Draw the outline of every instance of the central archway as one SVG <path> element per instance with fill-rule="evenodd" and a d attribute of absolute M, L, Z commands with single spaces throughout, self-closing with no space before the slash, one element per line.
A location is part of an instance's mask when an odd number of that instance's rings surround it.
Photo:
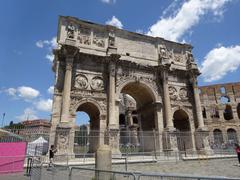
<path fill-rule="evenodd" d="M 192 137 L 190 125 L 189 118 L 188 114 L 183 110 L 181 109 L 177 110 L 176 110 L 173 115 L 173 119 L 174 127 L 176 128 L 177 132 L 177 141 L 178 149 L 181 151 L 185 151 L 193 148 Z"/>
<path fill-rule="evenodd" d="M 99 143 L 99 139 L 100 119 L 100 112 L 97 106 L 91 102 L 87 102 L 80 104 L 76 111 L 76 115 L 78 111 L 79 112 L 85 112 L 89 117 L 89 123 L 81 124 L 81 126 L 77 129 L 75 129 L 74 148 L 74 153 L 76 154 L 89 152 L 90 153 L 94 152 L 97 150 Z M 77 118 L 76 116 L 75 120 L 75 122 Z"/>
<path fill-rule="evenodd" d="M 154 148 L 153 131 L 158 128 L 156 125 L 156 121 L 154 110 L 154 103 L 156 99 L 152 89 L 144 83 L 140 82 L 132 82 L 125 84 L 121 90 L 120 99 L 122 96 L 124 101 L 121 105 L 125 107 L 119 107 L 120 110 L 123 110 L 119 115 L 120 135 L 125 138 L 120 138 L 120 145 L 129 144 L 135 147 L 137 146 L 139 150 L 144 151 L 152 151 Z"/>

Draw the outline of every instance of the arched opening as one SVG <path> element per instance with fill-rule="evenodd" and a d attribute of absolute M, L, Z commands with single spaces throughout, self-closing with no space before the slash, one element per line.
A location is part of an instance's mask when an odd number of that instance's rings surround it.
<path fill-rule="evenodd" d="M 218 129 L 216 129 L 213 131 L 214 139 L 214 143 L 212 148 L 215 149 L 221 149 L 222 147 L 223 141 L 224 143 L 222 131 Z"/>
<path fill-rule="evenodd" d="M 226 91 L 225 87 L 221 87 L 220 90 L 221 94 L 225 94 L 226 92 Z"/>
<path fill-rule="evenodd" d="M 100 119 L 100 114 L 99 110 L 97 106 L 90 102 L 86 102 L 86 103 L 81 104 L 78 108 L 76 112 L 75 124 L 76 124 L 75 128 L 74 147 L 74 152 L 76 155 L 78 154 L 90 152 L 95 152 L 98 146 L 99 140 Z"/>
<path fill-rule="evenodd" d="M 238 143 L 237 133 L 236 133 L 235 129 L 231 128 L 230 127 L 227 131 L 228 142 L 228 146 L 230 147 L 234 147 L 234 144 L 237 143 Z"/>
<path fill-rule="evenodd" d="M 240 103 L 238 103 L 237 110 L 238 117 L 240 120 Z"/>
<path fill-rule="evenodd" d="M 145 151 L 152 151 L 154 148 L 154 141 L 152 140 L 153 134 L 153 130 L 156 129 L 155 124 L 154 102 L 155 100 L 154 96 L 150 88 L 141 83 L 133 82 L 126 85 L 122 88 L 120 96 L 121 102 L 119 108 L 120 111 L 124 110 L 126 120 L 125 127 L 126 132 L 120 132 L 120 134 L 129 137 L 127 138 L 120 138 L 120 146 L 130 146 L 137 147 L 138 150 Z M 120 106 L 125 106 L 121 108 Z M 122 113 L 124 112 L 119 112 Z M 120 123 L 120 118 L 119 121 Z"/>
<path fill-rule="evenodd" d="M 226 104 L 230 102 L 230 98 L 227 96 L 221 96 L 220 101 L 221 104 Z"/>
<path fill-rule="evenodd" d="M 173 115 L 173 120 L 174 126 L 179 133 L 177 133 L 177 139 L 178 149 L 181 151 L 185 151 L 189 149 L 192 149 L 193 145 L 192 143 L 191 132 L 189 118 L 188 114 L 183 110 L 181 109 L 176 111 L 175 111 Z"/>
<path fill-rule="evenodd" d="M 229 120 L 233 119 L 233 115 L 231 106 L 227 104 L 225 108 L 224 113 L 223 112 L 224 118 L 225 120 Z"/>
<path fill-rule="evenodd" d="M 206 110 L 204 106 L 202 109 L 202 114 L 203 118 L 207 118 Z"/>

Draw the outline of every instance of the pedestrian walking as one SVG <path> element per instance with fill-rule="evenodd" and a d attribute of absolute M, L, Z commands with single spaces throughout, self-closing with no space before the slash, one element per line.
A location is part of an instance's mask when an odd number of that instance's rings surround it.
<path fill-rule="evenodd" d="M 240 166 L 240 148 L 239 144 L 235 143 L 235 148 L 238 158 L 238 166 Z"/>
<path fill-rule="evenodd" d="M 57 151 L 54 147 L 54 145 L 51 145 L 49 152 L 49 167 L 52 167 L 54 155 Z"/>

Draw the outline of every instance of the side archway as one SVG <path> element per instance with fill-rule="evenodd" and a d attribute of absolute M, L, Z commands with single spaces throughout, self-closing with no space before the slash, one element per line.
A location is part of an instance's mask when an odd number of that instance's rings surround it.
<path fill-rule="evenodd" d="M 173 120 L 174 126 L 176 129 L 178 133 L 177 134 L 177 141 L 178 149 L 181 151 L 185 151 L 193 148 L 192 136 L 189 119 L 189 114 L 188 116 L 187 112 L 182 109 L 178 109 L 180 110 L 176 110 L 173 115 Z"/>
<path fill-rule="evenodd" d="M 82 153 L 91 152 L 91 153 L 96 151 L 99 145 L 100 139 L 100 120 L 101 110 L 97 104 L 93 101 L 89 101 L 83 100 L 78 103 L 78 106 L 75 111 L 75 115 L 77 112 L 85 112 L 89 117 L 89 123 L 87 124 L 82 125 L 79 127 L 75 127 L 74 147 L 74 153 L 77 154 Z M 75 122 L 77 117 L 75 116 Z"/>

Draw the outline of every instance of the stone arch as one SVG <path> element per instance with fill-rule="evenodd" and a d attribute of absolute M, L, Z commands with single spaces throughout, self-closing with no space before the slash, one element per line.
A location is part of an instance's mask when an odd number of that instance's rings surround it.
<path fill-rule="evenodd" d="M 206 108 L 204 107 L 202 107 L 202 114 L 203 118 L 207 119 L 205 118 L 207 118 Z"/>
<path fill-rule="evenodd" d="M 240 103 L 238 103 L 237 108 L 237 112 L 239 120 L 240 118 Z"/>
<path fill-rule="evenodd" d="M 222 143 L 224 142 L 223 135 L 222 131 L 219 129 L 215 129 L 213 130 L 214 142 L 214 148 L 221 148 Z"/>
<path fill-rule="evenodd" d="M 93 99 L 88 98 L 84 98 L 76 103 L 72 109 L 73 112 L 74 110 L 74 116 L 76 119 L 76 112 L 80 112 L 82 111 L 86 113 L 87 113 L 90 118 L 89 124 L 88 125 L 87 132 L 82 132 L 80 128 L 79 130 L 75 129 L 74 144 L 74 153 L 76 154 L 83 153 L 78 151 L 84 148 L 81 147 L 82 144 L 78 144 L 75 142 L 81 142 L 86 140 L 88 142 L 85 142 L 84 147 L 86 149 L 91 153 L 96 151 L 100 143 L 100 140 L 102 140 L 100 130 L 102 130 L 102 127 L 99 127 L 103 124 L 99 121 L 103 120 L 100 118 L 102 118 L 101 114 L 103 109 L 97 101 Z"/>
<path fill-rule="evenodd" d="M 128 126 L 127 131 L 129 131 L 130 136 L 129 143 L 139 146 L 140 150 L 147 151 L 152 151 L 154 148 L 154 141 L 152 141 L 154 130 L 159 128 L 158 125 L 158 119 L 155 112 L 156 108 L 155 104 L 157 100 L 159 100 L 158 94 L 156 92 L 148 82 L 142 81 L 128 80 L 123 83 L 119 86 L 118 86 L 116 95 L 120 98 L 121 93 L 130 95 L 134 99 L 136 103 L 135 107 L 130 107 L 125 111 L 129 112 L 127 116 L 128 120 Z"/>
<path fill-rule="evenodd" d="M 135 83 L 140 85 L 144 87 L 151 95 L 152 99 L 154 99 L 154 102 L 158 101 L 162 101 L 160 96 L 159 95 L 157 91 L 157 87 L 153 88 L 155 87 L 152 87 L 152 85 L 146 82 L 139 80 L 141 81 L 131 80 L 133 79 L 129 80 L 128 80 L 122 83 L 117 87 L 117 92 L 116 90 L 117 97 L 119 97 L 121 92 L 122 92 L 123 88 L 127 86 L 129 84 L 133 84 Z"/>
<path fill-rule="evenodd" d="M 91 103 L 97 107 L 100 113 L 100 115 L 101 115 L 105 114 L 105 110 L 103 105 L 102 107 L 100 103 L 98 103 L 100 102 L 92 98 L 83 98 L 79 100 L 77 99 L 76 99 L 71 108 L 71 114 L 72 112 L 73 116 L 79 107 L 80 106 L 85 103 Z"/>
<path fill-rule="evenodd" d="M 226 103 L 225 109 L 223 113 L 223 115 L 225 120 L 229 120 L 233 119 L 233 114 L 231 105 L 227 104 Z"/>
<path fill-rule="evenodd" d="M 228 143 L 233 146 L 234 146 L 234 143 L 238 143 L 237 132 L 234 128 L 231 128 L 227 129 L 227 131 Z"/>
<path fill-rule="evenodd" d="M 191 149 L 193 148 L 193 144 L 192 137 L 191 128 L 190 119 L 188 114 L 185 110 L 181 108 L 182 109 L 177 109 L 173 114 L 173 120 L 174 128 L 176 128 L 177 134 L 177 141 L 178 149 L 181 151 L 186 151 L 187 149 Z"/>

